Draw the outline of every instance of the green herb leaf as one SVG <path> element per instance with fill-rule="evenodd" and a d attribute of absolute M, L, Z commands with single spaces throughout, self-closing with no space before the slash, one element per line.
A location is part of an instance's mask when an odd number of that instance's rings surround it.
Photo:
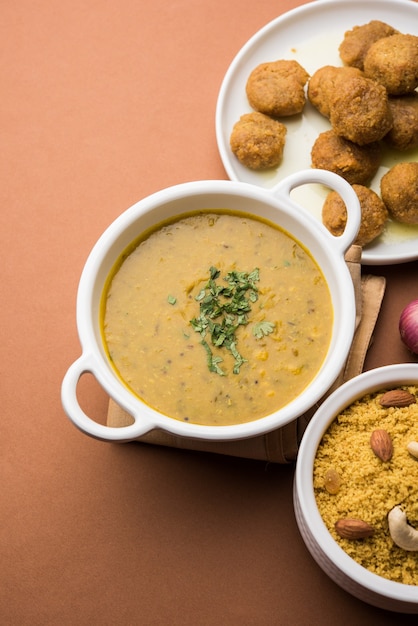
<path fill-rule="evenodd" d="M 259 268 L 255 268 L 249 275 L 248 278 L 250 282 L 254 283 L 259 281 Z"/>
<path fill-rule="evenodd" d="M 170 295 L 168 295 L 167 300 L 169 304 L 174 305 L 176 304 L 177 300 L 174 296 Z"/>
<path fill-rule="evenodd" d="M 207 356 L 208 367 L 210 371 L 217 373 L 222 376 L 226 375 L 225 374 L 222 369 L 217 365 L 222 361 L 221 357 L 214 357 L 209 345 L 205 340 L 202 340 L 202 344 L 206 350 Z"/>
<path fill-rule="evenodd" d="M 254 336 L 258 339 L 260 339 L 265 336 L 272 333 L 273 332 L 275 328 L 275 324 L 267 321 L 261 321 L 263 322 L 258 322 L 254 324 L 253 331 Z"/>
<path fill-rule="evenodd" d="M 235 360 L 233 371 L 234 374 L 239 374 L 241 365 L 246 362 L 247 362 L 247 359 L 243 358 L 238 351 L 237 351 L 235 342 L 231 342 L 230 347 L 231 352 L 234 356 Z"/>
<path fill-rule="evenodd" d="M 210 271 L 210 278 L 213 280 L 217 278 L 220 274 L 220 270 L 213 266 L 212 265 L 209 271 Z"/>
<path fill-rule="evenodd" d="M 206 293 L 205 289 L 202 289 L 199 293 L 195 298 L 196 301 L 204 300 L 202 299 L 205 297 Z"/>
<path fill-rule="evenodd" d="M 193 318 L 190 322 L 195 331 L 200 333 L 203 338 L 206 334 L 206 331 L 208 327 L 209 322 L 205 316 L 200 315 L 198 318 Z"/>

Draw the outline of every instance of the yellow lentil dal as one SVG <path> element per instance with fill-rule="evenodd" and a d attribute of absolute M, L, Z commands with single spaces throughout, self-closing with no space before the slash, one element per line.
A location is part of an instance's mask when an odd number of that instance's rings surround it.
<path fill-rule="evenodd" d="M 274 412 L 300 394 L 316 375 L 328 351 L 333 323 L 332 304 L 328 286 L 321 271 L 309 253 L 287 233 L 269 222 L 242 214 L 223 211 L 206 211 L 185 215 L 175 221 L 164 223 L 135 242 L 119 260 L 110 276 L 103 300 L 102 327 L 104 342 L 113 366 L 124 383 L 150 406 L 171 417 L 199 424 L 226 425 L 251 421 Z M 256 267 L 259 272 L 257 300 L 252 303 L 247 322 L 236 328 L 236 345 L 244 359 L 238 373 L 233 373 L 233 360 L 225 350 L 215 345 L 209 346 L 226 375 L 219 375 L 208 369 L 208 361 L 201 335 L 192 328 L 191 320 L 199 316 L 199 295 L 208 282 L 209 270 L 214 266 L 219 269 L 219 284 L 230 271 L 251 273 Z M 267 335 L 256 336 L 254 329 L 266 323 Z"/>

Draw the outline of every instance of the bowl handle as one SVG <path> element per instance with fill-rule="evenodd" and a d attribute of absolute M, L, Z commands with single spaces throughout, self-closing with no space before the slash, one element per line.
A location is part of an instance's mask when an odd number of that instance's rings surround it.
<path fill-rule="evenodd" d="M 61 388 L 61 399 L 63 407 L 67 415 L 77 428 L 94 438 L 105 441 L 127 442 L 137 438 L 149 431 L 151 428 L 148 422 L 144 420 L 142 429 L 140 424 L 136 419 L 132 425 L 121 427 L 110 427 L 97 423 L 84 412 L 79 403 L 77 397 L 77 387 L 79 380 L 84 373 L 90 373 L 95 375 L 91 357 L 83 355 L 72 364 L 67 371 L 64 377 Z"/>
<path fill-rule="evenodd" d="M 346 206 L 347 214 L 347 222 L 343 233 L 339 236 L 332 235 L 325 226 L 311 215 L 307 210 L 296 203 L 292 201 L 292 203 L 308 214 L 315 222 L 319 223 L 326 233 L 331 236 L 333 242 L 340 250 L 343 255 L 352 244 L 356 238 L 361 224 L 361 212 L 359 200 L 351 185 L 344 179 L 340 176 L 330 171 L 318 169 L 308 169 L 300 171 L 288 176 L 277 184 L 272 190 L 273 193 L 280 193 L 289 197 L 292 190 L 297 187 L 311 183 L 317 183 L 325 185 L 338 193 L 342 198 Z"/>

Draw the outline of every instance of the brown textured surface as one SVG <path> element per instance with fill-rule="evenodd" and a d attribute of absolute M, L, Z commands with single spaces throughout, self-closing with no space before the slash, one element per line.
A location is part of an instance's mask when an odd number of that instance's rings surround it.
<path fill-rule="evenodd" d="M 220 83 L 232 58 L 253 33 L 282 12 L 300 4 L 295 0 L 249 3 L 243 0 L 209 2 L 142 0 L 3 1 L 1 11 L 1 159 L 2 345 L 0 466 L 1 470 L 0 533 L 0 623 L 9 626 L 135 625 L 226 626 L 397 624 L 400 617 L 363 604 L 340 589 L 315 565 L 300 537 L 294 521 L 292 498 L 293 467 L 139 444 L 113 445 L 101 443 L 79 433 L 64 415 L 60 401 L 60 384 L 67 367 L 81 353 L 75 327 L 75 296 L 81 270 L 94 241 L 117 215 L 142 197 L 167 185 L 204 178 L 226 178 L 215 141 L 214 114 Z M 398 341 L 397 320 L 402 307 L 416 295 L 418 263 L 366 270 L 387 277 L 387 287 L 373 345 L 367 356 L 366 367 L 413 359 Z M 105 420 L 108 400 L 87 375 L 79 388 L 85 410 Z M 414 624 L 417 618 L 406 616 L 401 623 Z"/>

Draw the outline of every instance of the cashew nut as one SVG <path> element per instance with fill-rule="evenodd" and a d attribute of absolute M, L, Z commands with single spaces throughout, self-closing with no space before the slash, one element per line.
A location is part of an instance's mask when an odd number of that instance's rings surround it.
<path fill-rule="evenodd" d="M 407 551 L 418 551 L 418 531 L 410 525 L 408 524 L 406 515 L 399 506 L 395 506 L 388 514 L 389 531 L 394 543 L 399 547 Z"/>
<path fill-rule="evenodd" d="M 418 442 L 414 441 L 412 441 L 407 444 L 407 449 L 410 454 L 416 458 L 418 458 Z"/>

